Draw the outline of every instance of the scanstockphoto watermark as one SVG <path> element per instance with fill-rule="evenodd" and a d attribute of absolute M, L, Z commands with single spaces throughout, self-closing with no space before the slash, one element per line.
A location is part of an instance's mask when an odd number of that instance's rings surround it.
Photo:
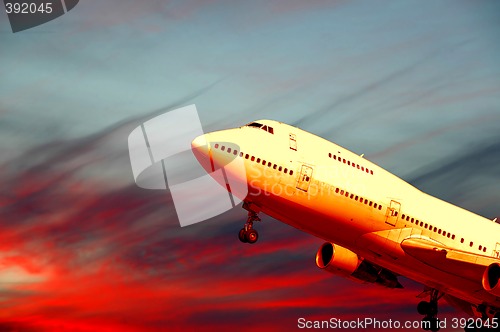
<path fill-rule="evenodd" d="M 327 320 L 309 320 L 305 318 L 298 318 L 297 323 L 297 327 L 300 329 L 344 329 L 348 330 L 353 329 L 381 330 L 396 329 L 421 329 L 426 327 L 427 331 L 430 327 L 430 322 L 413 320 L 406 321 L 402 321 L 390 319 L 380 319 L 367 317 L 348 320 L 333 317 Z M 438 321 L 439 328 L 446 328 L 446 319 L 442 321 Z"/>
<path fill-rule="evenodd" d="M 181 227 L 191 225 L 211 218 L 228 211 L 242 201 L 237 197 L 246 197 L 248 192 L 247 183 L 239 180 L 246 178 L 246 172 L 243 160 L 239 158 L 232 160 L 223 167 L 207 174 L 191 152 L 193 139 L 198 138 L 204 140 L 202 127 L 195 104 L 165 113 L 145 122 L 133 130 L 128 137 L 128 143 L 131 166 L 135 182 L 140 187 L 147 189 L 158 189 L 163 190 L 169 188 Z M 199 170 L 198 174 L 205 175 L 192 179 L 185 179 L 190 170 Z M 166 167 L 171 163 L 177 163 L 176 156 L 183 156 L 182 161 L 173 167 Z M 208 150 L 208 142 L 197 142 L 201 150 L 204 146 Z M 181 174 L 175 172 L 175 168 L 181 169 Z M 219 183 L 225 183 L 225 188 Z"/>
<path fill-rule="evenodd" d="M 466 329 L 479 330 L 484 328 L 489 329 L 496 329 L 500 326 L 500 322 L 498 318 L 493 318 L 484 320 L 480 318 L 460 318 L 458 317 L 438 319 L 433 323 L 429 320 L 409 320 L 379 319 L 371 317 L 352 319 L 342 319 L 334 317 L 327 320 L 310 320 L 303 317 L 297 319 L 297 327 L 300 329 L 358 329 L 377 330 L 400 329 L 415 329 L 424 330 L 439 329 L 443 330 L 448 328 L 455 329 Z"/>
<path fill-rule="evenodd" d="M 79 0 L 55 0 L 51 1 L 31 0 L 4 0 L 5 11 L 8 17 L 12 30 L 14 33 L 32 28 L 48 22 L 65 14 L 75 7 L 79 2 Z"/>

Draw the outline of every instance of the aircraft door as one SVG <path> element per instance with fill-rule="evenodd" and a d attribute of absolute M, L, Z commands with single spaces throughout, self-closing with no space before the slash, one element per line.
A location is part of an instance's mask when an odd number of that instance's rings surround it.
<path fill-rule="evenodd" d="M 310 184 L 313 171 L 312 167 L 306 165 L 302 165 L 300 173 L 297 182 L 296 188 L 305 192 L 307 192 Z"/>
<path fill-rule="evenodd" d="M 496 246 L 494 252 L 494 257 L 499 258 L 500 258 L 500 243 L 496 243 Z"/>
<path fill-rule="evenodd" d="M 387 209 L 386 216 L 386 223 L 391 224 L 389 225 L 395 226 L 398 219 L 398 216 L 400 212 L 401 205 L 398 201 L 391 200 L 390 205 Z"/>
<path fill-rule="evenodd" d="M 289 145 L 291 150 L 297 151 L 297 146 L 296 135 L 292 133 L 290 133 L 289 136 Z"/>

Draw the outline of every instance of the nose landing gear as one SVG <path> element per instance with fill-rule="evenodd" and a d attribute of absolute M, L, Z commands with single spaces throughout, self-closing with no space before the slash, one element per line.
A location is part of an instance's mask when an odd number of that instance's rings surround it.
<path fill-rule="evenodd" d="M 247 220 L 244 226 L 239 232 L 239 238 L 241 242 L 253 244 L 254 243 L 258 240 L 258 233 L 253 227 L 253 222 L 256 221 L 261 221 L 261 220 L 255 212 L 251 211 L 249 211 Z"/>

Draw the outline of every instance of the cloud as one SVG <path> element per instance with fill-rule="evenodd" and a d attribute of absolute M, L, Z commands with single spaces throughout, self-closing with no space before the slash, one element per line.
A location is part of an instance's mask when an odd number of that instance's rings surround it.
<path fill-rule="evenodd" d="M 500 174 L 496 165 L 500 164 L 500 139 L 497 137 L 465 149 L 461 154 L 438 161 L 430 165 L 420 168 L 407 178 L 410 183 L 427 192 L 480 214 L 492 218 L 499 216 L 498 203 L 500 199 L 496 185 L 500 179 Z"/>
<path fill-rule="evenodd" d="M 358 89 L 354 89 L 347 94 L 338 98 L 333 101 L 295 121 L 292 125 L 296 126 L 307 127 L 308 123 L 313 122 L 337 111 L 340 107 L 367 97 L 367 96 L 388 86 L 396 86 L 396 82 L 410 78 L 415 70 L 424 66 L 450 50 L 457 50 L 465 45 L 470 41 L 462 41 L 449 46 L 445 51 L 441 46 L 427 53 L 407 64 L 400 65 L 399 61 L 394 63 L 394 68 L 396 68 L 382 77 L 376 78 L 370 83 L 366 84 Z M 341 130 L 346 130 L 346 128 L 351 128 L 353 124 L 360 121 L 360 115 L 366 116 L 366 113 L 371 113 L 376 111 L 379 116 L 381 111 L 371 106 L 367 111 L 365 108 L 361 110 L 351 111 L 349 115 L 350 120 L 339 123 L 333 128 L 329 128 L 323 131 L 326 133 L 334 128 L 337 133 Z M 389 50 L 385 49 L 382 51 L 387 54 L 391 54 Z M 362 65 L 360 62 L 358 65 Z"/>

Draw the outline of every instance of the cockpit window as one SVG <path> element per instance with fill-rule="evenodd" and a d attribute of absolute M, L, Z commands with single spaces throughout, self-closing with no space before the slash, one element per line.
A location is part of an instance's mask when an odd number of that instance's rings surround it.
<path fill-rule="evenodd" d="M 246 125 L 247 126 L 251 127 L 255 127 L 259 128 L 263 126 L 262 124 L 256 122 L 252 122 Z"/>
<path fill-rule="evenodd" d="M 269 125 L 264 125 L 256 122 L 252 122 L 248 124 L 245 126 L 252 127 L 261 128 L 263 130 L 272 134 L 274 134 L 274 131 L 273 127 L 267 126 Z"/>
<path fill-rule="evenodd" d="M 272 134 L 274 134 L 274 131 L 272 127 L 268 126 L 263 126 L 265 127 L 260 128 Z"/>

